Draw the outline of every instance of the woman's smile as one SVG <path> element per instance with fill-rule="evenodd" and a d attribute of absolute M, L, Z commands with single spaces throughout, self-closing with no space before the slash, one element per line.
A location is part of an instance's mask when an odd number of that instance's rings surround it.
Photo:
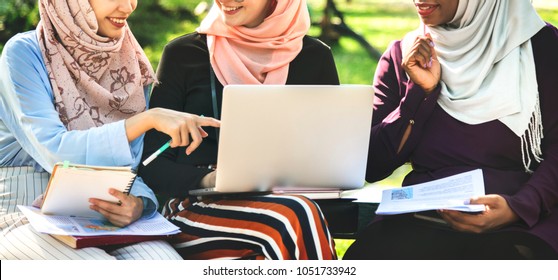
<path fill-rule="evenodd" d="M 234 7 L 230 7 L 222 6 L 222 9 L 225 13 L 230 14 L 234 14 L 234 13 L 244 7 L 240 6 Z"/>
<path fill-rule="evenodd" d="M 417 6 L 417 11 L 420 16 L 422 17 L 426 17 L 432 14 L 439 6 L 438 4 L 420 3 L 415 3 L 416 8 Z"/>

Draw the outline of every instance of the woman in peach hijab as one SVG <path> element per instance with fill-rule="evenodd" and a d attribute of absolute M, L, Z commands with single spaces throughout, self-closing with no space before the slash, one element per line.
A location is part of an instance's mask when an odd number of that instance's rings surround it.
<path fill-rule="evenodd" d="M 219 117 L 223 86 L 230 84 L 339 84 L 334 61 L 329 47 L 316 39 L 306 36 L 311 24 L 305 0 L 224 0 L 216 2 L 196 32 L 182 36 L 170 42 L 165 48 L 157 74 L 160 81 L 155 87 L 150 101 L 152 106 L 179 110 L 202 115 Z M 312 201 L 302 196 L 268 195 L 243 197 L 238 199 L 206 198 L 200 200 L 187 196 L 188 190 L 215 186 L 215 164 L 217 160 L 217 134 L 212 128 L 208 135 L 195 153 L 185 156 L 183 148 L 168 150 L 148 165 L 141 168 L 140 173 L 159 195 L 171 198 L 165 206 L 167 217 L 181 228 L 183 234 L 175 240 L 175 247 L 184 258 L 256 258 L 279 259 L 331 259 L 336 257 L 333 242 L 319 207 Z M 163 134 L 154 131 L 146 135 L 144 157 L 149 156 L 169 139 Z"/>

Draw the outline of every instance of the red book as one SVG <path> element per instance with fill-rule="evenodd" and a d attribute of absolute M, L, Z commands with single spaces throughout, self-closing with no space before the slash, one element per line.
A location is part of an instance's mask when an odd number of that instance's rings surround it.
<path fill-rule="evenodd" d="M 112 245 L 121 245 L 153 240 L 167 239 L 170 235 L 110 235 L 88 236 L 82 236 L 60 235 L 51 234 L 51 236 L 66 244 L 71 247 L 76 249 L 88 247 L 96 247 Z"/>

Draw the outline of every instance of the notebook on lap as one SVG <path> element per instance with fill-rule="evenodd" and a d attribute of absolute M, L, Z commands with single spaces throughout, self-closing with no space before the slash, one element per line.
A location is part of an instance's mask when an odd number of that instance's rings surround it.
<path fill-rule="evenodd" d="M 217 164 L 216 187 L 211 189 L 202 189 L 190 191 L 191 195 L 227 193 L 264 192 L 278 187 L 301 188 L 306 192 L 313 189 L 353 189 L 362 187 L 365 182 L 365 173 L 371 125 L 374 92 L 372 86 L 360 85 L 343 85 L 337 86 L 315 85 L 229 85 L 224 87 Z"/>

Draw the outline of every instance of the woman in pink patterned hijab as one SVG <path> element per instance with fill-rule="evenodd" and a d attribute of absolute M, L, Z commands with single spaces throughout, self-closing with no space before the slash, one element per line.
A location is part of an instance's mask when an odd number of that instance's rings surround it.
<path fill-rule="evenodd" d="M 136 8 L 138 0 L 39 0 L 40 21 L 36 30 L 19 34 L 7 41 L 0 59 L 0 194 L 0 220 L 9 222 L 0 223 L 0 229 L 7 229 L 0 241 L 0 259 L 75 259 L 94 258 L 109 259 L 180 258 L 168 243 L 159 241 L 145 247 L 140 242 L 132 248 L 106 252 L 98 248 L 72 249 L 47 235 L 38 233 L 31 229 L 15 205 L 31 205 L 34 199 L 39 196 L 33 205 L 41 205 L 40 194 L 44 192 L 55 163 L 65 161 L 79 164 L 138 167 L 143 148 L 143 133 L 154 128 L 171 138 L 171 147 L 186 146 L 186 154 L 192 153 L 207 134 L 201 126 L 219 126 L 219 122 L 213 119 L 161 108 L 147 109 L 146 98 L 155 79 L 150 63 L 128 27 L 126 20 Z M 93 198 L 89 200 L 90 208 L 100 213 L 115 226 L 125 226 L 142 217 L 149 217 L 155 214 L 158 203 L 154 193 L 140 178 L 136 178 L 129 196 L 113 189 L 110 193 L 121 202 L 113 203 Z M 156 253 L 148 246 L 158 246 Z"/>
<path fill-rule="evenodd" d="M 204 132 L 200 125 L 218 125 L 217 121 L 162 109 L 146 111 L 146 100 L 143 88 L 154 83 L 154 72 L 146 56 L 128 27 L 126 20 L 136 8 L 138 0 L 120 0 L 116 1 L 98 0 L 78 0 L 74 1 L 54 0 L 39 0 L 39 8 L 41 19 L 37 28 L 39 42 L 54 94 L 54 105 L 59 114 L 60 119 L 69 130 L 83 130 L 126 119 L 126 133 L 130 142 L 151 128 L 163 131 L 173 137 L 173 146 L 185 146 L 189 144 L 189 133 L 196 142 L 200 142 Z M 151 126 L 144 123 L 147 113 L 155 116 Z M 125 222 L 113 220 L 116 225 L 125 225 L 130 221 Z M 195 147 L 195 142 L 190 148 L 190 153 Z M 140 218 L 137 212 L 132 218 Z M 180 124 L 176 130 L 175 125 Z"/>
<path fill-rule="evenodd" d="M 126 19 L 136 8 L 138 0 L 126 1 L 126 8 L 114 10 L 104 1 L 77 0 L 73 1 L 51 0 L 40 0 L 39 5 L 41 20 L 37 28 L 38 37 L 54 93 L 55 105 L 62 121 L 69 130 L 78 129 L 85 129 L 128 118 L 144 111 L 147 107 L 143 89 L 154 82 L 154 72 L 145 54 L 128 27 Z M 184 144 L 184 140 L 174 142 Z M 198 132 L 193 130 L 193 134 Z"/>
<path fill-rule="evenodd" d="M 68 1 L 50 0 L 40 0 L 39 5 L 41 20 L 37 28 L 41 49 L 53 88 L 56 108 L 63 122 L 68 129 L 85 129 L 127 118 L 145 110 L 146 104 L 143 87 L 154 82 L 154 74 L 151 65 L 126 23 L 127 18 L 135 8 L 135 5 L 114 12 L 102 1 L 91 1 L 92 5 L 103 2 L 104 8 L 98 7 L 101 12 L 106 11 L 107 17 L 98 21 L 94 10 L 87 0 Z"/>

